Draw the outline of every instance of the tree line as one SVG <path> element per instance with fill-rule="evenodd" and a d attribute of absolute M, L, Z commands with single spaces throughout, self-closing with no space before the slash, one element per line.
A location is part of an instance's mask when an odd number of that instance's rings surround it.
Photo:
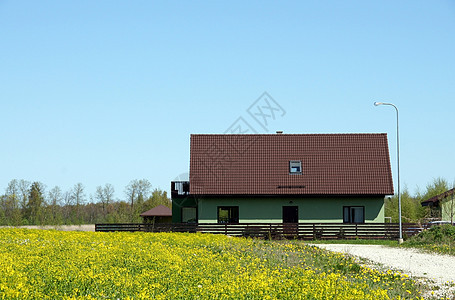
<path fill-rule="evenodd" d="M 69 190 L 63 191 L 60 187 L 56 186 L 48 190 L 42 182 L 31 182 L 24 180 L 13 179 L 8 184 L 4 194 L 0 196 L 0 225 L 12 226 L 27 225 L 71 225 L 78 224 L 142 222 L 140 214 L 158 205 L 164 205 L 171 208 L 171 201 L 166 192 L 159 189 L 152 189 L 151 183 L 146 179 L 132 180 L 124 189 L 124 200 L 116 199 L 114 186 L 108 183 L 102 186 L 97 186 L 94 194 L 87 195 L 85 187 L 82 183 L 77 183 Z"/>
<path fill-rule="evenodd" d="M 405 187 L 401 194 L 402 221 L 406 223 L 424 223 L 430 221 L 435 217 L 436 217 L 428 206 L 422 207 L 421 202 L 428 199 L 445 192 L 455 187 L 455 181 L 452 185 L 444 178 L 434 178 L 432 182 L 427 185 L 424 191 L 417 191 L 415 195 L 411 195 L 408 189 Z M 385 217 L 391 217 L 391 222 L 396 223 L 398 222 L 398 195 L 385 199 Z"/>
<path fill-rule="evenodd" d="M 83 183 L 77 183 L 70 189 L 64 192 L 58 185 L 48 190 L 43 183 L 14 179 L 9 182 L 4 194 L 0 196 L 0 225 L 7 226 L 32 225 L 69 225 L 78 224 L 143 222 L 139 214 L 161 204 L 171 208 L 171 201 L 166 192 L 159 189 L 153 189 L 151 184 L 147 179 L 133 180 L 124 188 L 124 199 L 120 200 L 115 197 L 115 190 L 112 184 L 107 183 L 103 186 L 97 186 L 94 194 L 87 195 Z M 429 207 L 421 207 L 421 202 L 455 187 L 455 183 L 451 185 L 448 181 L 442 178 L 436 178 L 426 186 L 425 192 L 418 191 L 412 196 L 406 187 L 401 193 L 402 211 L 402 222 L 425 222 L 434 217 Z M 385 216 L 391 218 L 391 222 L 398 223 L 398 196 L 385 198 Z"/>

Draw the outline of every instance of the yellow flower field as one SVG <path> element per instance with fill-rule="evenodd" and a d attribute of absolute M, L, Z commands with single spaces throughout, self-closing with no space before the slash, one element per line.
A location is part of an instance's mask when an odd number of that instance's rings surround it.
<path fill-rule="evenodd" d="M 393 272 L 383 273 L 362 267 L 349 258 L 298 243 L 284 242 L 270 242 L 205 234 L 159 233 L 109 233 L 73 232 L 15 229 L 0 229 L 0 299 L 7 299 L 412 299 L 420 299 L 417 285 L 405 276 Z"/>

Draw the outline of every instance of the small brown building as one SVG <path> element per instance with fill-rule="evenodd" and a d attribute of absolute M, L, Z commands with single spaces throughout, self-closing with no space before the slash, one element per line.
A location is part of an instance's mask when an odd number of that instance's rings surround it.
<path fill-rule="evenodd" d="M 172 213 L 171 209 L 163 205 L 159 205 L 139 215 L 143 218 L 143 223 L 171 223 L 172 221 Z"/>
<path fill-rule="evenodd" d="M 442 221 L 454 222 L 455 216 L 455 188 L 451 189 L 426 200 L 421 202 L 421 205 L 430 207 L 431 217 L 439 219 Z"/>

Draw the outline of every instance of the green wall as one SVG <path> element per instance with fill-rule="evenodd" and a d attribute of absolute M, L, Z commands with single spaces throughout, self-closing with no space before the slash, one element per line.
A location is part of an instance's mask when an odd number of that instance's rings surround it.
<path fill-rule="evenodd" d="M 447 199 L 445 199 L 445 201 L 441 203 L 441 219 L 444 221 L 451 221 L 452 218 L 452 216 L 455 221 L 455 200 L 454 198 L 452 203 L 452 199 L 450 197 Z"/>
<path fill-rule="evenodd" d="M 259 198 L 261 197 L 249 198 L 205 197 L 198 199 L 198 218 L 200 223 L 217 223 L 217 206 L 239 206 L 239 223 L 246 223 L 248 222 L 253 223 L 257 222 L 262 223 L 282 223 L 282 206 L 298 206 L 299 218 L 299 222 L 308 222 L 312 223 L 317 222 L 343 222 L 343 206 L 365 206 L 365 223 L 384 223 L 384 197 L 371 197 L 367 198 L 351 197 L 323 198 L 285 198 L 273 197 Z"/>
<path fill-rule="evenodd" d="M 179 197 L 173 197 L 172 200 L 172 222 L 175 223 L 180 223 L 182 219 L 182 207 L 196 207 L 197 205 L 197 201 L 194 197 L 188 196 L 181 196 Z"/>

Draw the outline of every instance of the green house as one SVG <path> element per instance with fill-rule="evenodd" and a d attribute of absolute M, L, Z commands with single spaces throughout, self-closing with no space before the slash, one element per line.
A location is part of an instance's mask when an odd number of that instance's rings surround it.
<path fill-rule="evenodd" d="M 430 207 L 431 217 L 436 219 L 440 219 L 441 221 L 454 222 L 455 218 L 455 187 L 445 192 L 430 198 L 426 200 L 421 202 L 421 205 Z"/>
<path fill-rule="evenodd" d="M 191 134 L 190 149 L 190 174 L 189 181 L 176 181 L 171 183 L 172 207 L 172 219 L 174 223 L 294 223 L 300 222 L 319 223 L 384 223 L 384 197 L 394 193 L 387 139 L 387 134 L 278 134 Z"/>

